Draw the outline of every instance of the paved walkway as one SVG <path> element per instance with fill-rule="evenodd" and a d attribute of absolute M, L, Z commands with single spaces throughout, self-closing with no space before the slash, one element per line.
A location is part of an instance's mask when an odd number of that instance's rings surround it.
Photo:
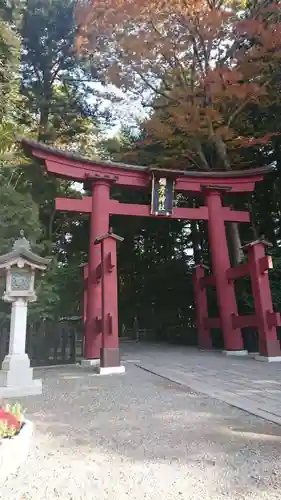
<path fill-rule="evenodd" d="M 124 359 L 128 361 L 133 360 L 140 367 L 154 373 L 206 395 L 210 396 L 247 411 L 277 424 L 281 424 L 281 363 L 265 363 L 248 358 L 226 357 L 219 353 L 200 352 L 196 349 L 158 345 L 127 344 L 124 353 Z"/>
<path fill-rule="evenodd" d="M 137 346 L 126 347 L 124 354 L 127 373 L 122 375 L 98 377 L 91 370 L 75 366 L 36 370 L 36 375 L 43 378 L 43 396 L 22 399 L 28 416 L 36 425 L 35 443 L 25 467 L 6 484 L 0 487 L 1 500 L 202 500 L 280 500 L 281 482 L 281 426 L 252 415 L 202 393 L 207 390 L 217 392 L 229 390 L 229 394 L 235 395 L 242 380 L 241 390 L 249 391 L 253 386 L 271 388 L 276 386 L 280 368 L 252 362 L 231 360 L 178 348 Z M 148 372 L 149 367 L 184 380 L 189 385 L 200 384 L 200 393 Z M 202 370 L 208 379 L 204 386 Z M 251 375 L 255 385 L 247 380 Z"/>

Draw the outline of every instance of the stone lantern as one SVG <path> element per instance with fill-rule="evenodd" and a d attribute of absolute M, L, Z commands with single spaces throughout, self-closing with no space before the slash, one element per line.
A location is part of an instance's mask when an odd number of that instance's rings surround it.
<path fill-rule="evenodd" d="M 9 351 L 4 360 L 0 372 L 0 397 L 13 397 L 42 394 L 42 384 L 41 380 L 34 380 L 29 358 L 25 351 L 27 318 L 27 303 L 36 301 L 36 296 L 34 288 L 36 273 L 44 271 L 50 262 L 50 259 L 43 258 L 33 253 L 29 242 L 24 236 L 24 232 L 20 231 L 20 237 L 15 242 L 11 252 L 0 256 L 0 274 L 6 278 L 6 288 L 3 297 L 3 301 L 11 303 L 10 338 L 9 336 Z"/>

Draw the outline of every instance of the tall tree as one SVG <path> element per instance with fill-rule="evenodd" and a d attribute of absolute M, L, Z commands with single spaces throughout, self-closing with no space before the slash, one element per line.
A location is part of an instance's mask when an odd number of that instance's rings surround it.
<path fill-rule="evenodd" d="M 92 51 L 94 60 L 101 56 L 101 69 L 108 81 L 117 84 L 123 89 L 143 93 L 146 106 L 148 90 L 151 95 L 150 107 L 155 111 L 145 125 L 151 141 L 159 140 L 167 151 L 168 159 L 172 165 L 175 149 L 188 166 L 203 170 L 229 170 L 248 166 L 243 154 L 246 147 L 268 142 L 280 130 L 273 130 L 261 136 L 259 131 L 251 130 L 245 136 L 237 132 L 237 122 L 251 104 L 268 105 L 268 101 L 275 103 L 279 96 L 270 91 L 275 74 L 272 70 L 281 61 L 281 21 L 275 5 L 267 2 L 261 3 L 246 11 L 241 8 L 241 2 L 233 1 L 212 0 L 149 2 L 145 0 L 138 2 L 111 0 L 104 2 L 95 1 L 81 2 L 77 9 L 80 31 L 78 47 L 85 47 L 88 52 Z M 237 224 L 232 224 L 232 235 L 238 261 L 240 240 Z"/>
<path fill-rule="evenodd" d="M 0 130 L 1 135 L 0 154 L 0 197 L 1 201 L 0 214 L 2 232 L 0 240 L 1 252 L 8 248 L 21 229 L 34 240 L 40 239 L 41 249 L 47 255 L 56 254 L 52 267 L 41 283 L 37 314 L 44 315 L 43 310 L 57 314 L 60 309 L 65 312 L 67 300 L 71 311 L 77 307 L 77 299 L 71 294 L 65 294 L 65 306 L 59 303 L 65 287 L 68 291 L 75 282 L 74 275 L 80 280 L 80 272 L 79 265 L 87 248 L 87 224 L 84 219 L 74 218 L 67 214 L 56 215 L 54 208 L 54 199 L 57 193 L 78 195 L 69 183 L 48 178 L 42 166 L 23 157 L 22 152 L 18 151 L 14 144 L 15 136 L 19 134 L 29 135 L 65 148 L 83 151 L 89 155 L 95 154 L 97 131 L 96 104 L 87 102 L 88 94 L 85 69 L 82 60 L 74 54 L 73 47 L 76 25 L 72 13 L 74 2 L 43 1 L 29 1 L 25 4 L 18 0 L 16 9 L 3 4 L 3 9 L 0 13 L 1 33 L 0 54 L 0 107 L 1 111 Z M 68 279 L 70 285 L 64 286 Z"/>
<path fill-rule="evenodd" d="M 74 52 L 74 43 L 77 27 L 73 13 L 75 0 L 28 0 L 23 18 L 22 34 L 22 52 L 21 56 L 22 74 L 22 90 L 29 100 L 28 108 L 31 112 L 30 122 L 34 122 L 33 129 L 40 140 L 53 142 L 55 138 L 53 125 L 50 119 L 50 114 L 62 115 L 66 116 L 67 112 L 76 113 L 83 116 L 93 116 L 96 107 L 87 103 L 89 74 L 86 70 L 86 66 L 81 59 Z M 60 96 L 57 90 L 58 84 L 60 88 Z M 63 94 L 66 99 L 61 99 Z"/>
<path fill-rule="evenodd" d="M 0 147 L 0 162 L 2 168 L 14 159 L 12 153 L 15 136 L 19 132 L 18 123 L 18 114 L 23 102 L 22 97 L 19 92 L 19 80 L 20 76 L 19 71 L 20 43 L 19 27 L 21 6 L 22 2 L 18 0 L 12 3 L 5 0 L 0 0 L 0 134 L 1 138 Z M 1 168 L 0 178 L 4 173 Z"/>
<path fill-rule="evenodd" d="M 86 62 L 74 52 L 74 43 L 77 27 L 73 14 L 74 0 L 27 0 L 26 7 L 24 11 L 21 33 L 22 39 L 21 62 L 21 90 L 26 99 L 26 106 L 20 118 L 29 134 L 39 140 L 66 149 L 79 150 L 90 155 L 95 153 L 95 138 L 98 134 L 97 121 L 97 107 L 93 99 L 89 103 L 89 74 L 93 79 L 93 71 L 88 70 Z M 53 245 L 60 237 L 58 233 L 65 224 L 66 217 L 59 217 L 55 220 L 54 198 L 60 193 L 67 193 L 70 187 L 68 183 L 46 177 L 43 167 L 33 162 L 28 166 L 24 166 L 23 181 L 29 185 L 33 200 L 40 206 L 40 219 L 44 228 L 45 240 L 50 252 Z"/>
<path fill-rule="evenodd" d="M 280 96 L 272 96 L 271 89 L 277 74 L 271 70 L 281 62 L 281 21 L 274 5 L 252 9 L 248 15 L 241 13 L 241 2 L 216 0 L 148 2 L 136 2 L 111 0 L 105 3 L 94 0 L 82 4 L 78 14 L 81 35 L 78 41 L 85 42 L 87 50 L 96 49 L 94 57 L 100 57 L 105 61 L 101 68 L 105 73 L 107 78 L 125 89 L 138 92 L 150 89 L 152 100 L 150 104 L 154 110 L 160 109 L 162 113 L 154 113 L 148 124 L 149 130 L 164 143 L 171 144 L 175 130 L 185 134 L 187 143 L 183 145 L 183 152 L 190 153 L 190 163 L 203 170 L 221 169 L 232 170 L 233 151 L 239 149 L 247 143 L 251 146 L 255 137 L 253 130 L 248 137 L 238 136 L 234 124 L 250 103 L 264 104 L 266 99 L 276 100 Z M 144 97 L 147 103 L 147 93 Z"/>
<path fill-rule="evenodd" d="M 1 0 L 0 5 L 0 124 L 10 110 L 9 109 L 17 81 L 18 73 L 18 67 L 20 42 L 13 20 L 12 14 L 9 9 L 6 1 Z"/>

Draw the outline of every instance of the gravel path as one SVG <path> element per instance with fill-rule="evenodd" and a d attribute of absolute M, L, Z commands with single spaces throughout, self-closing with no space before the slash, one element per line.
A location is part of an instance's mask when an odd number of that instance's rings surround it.
<path fill-rule="evenodd" d="M 36 437 L 34 447 L 24 470 L 1 489 L 0 498 L 7 500 L 114 500 L 174 500 L 178 499 L 199 500 L 255 500 L 269 500 L 280 499 L 281 477 L 281 427 L 264 421 L 203 395 L 191 393 L 187 389 L 150 374 L 128 363 L 126 375 L 99 377 L 78 367 L 56 368 L 38 371 L 36 375 L 44 379 L 44 393 L 42 397 L 26 398 L 23 403 L 28 411 L 28 417 L 36 423 Z"/>

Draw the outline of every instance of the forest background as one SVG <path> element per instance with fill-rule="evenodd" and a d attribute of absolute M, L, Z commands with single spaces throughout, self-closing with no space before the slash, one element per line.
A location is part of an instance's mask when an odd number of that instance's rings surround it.
<path fill-rule="evenodd" d="M 273 246 L 274 269 L 270 275 L 275 309 L 281 312 L 281 93 L 281 10 L 278 4 L 266 0 L 245 2 L 215 0 L 135 2 L 113 0 L 77 3 L 72 0 L 0 0 L 0 253 L 9 251 L 21 228 L 40 254 L 52 257 L 52 266 L 38 284 L 38 301 L 30 309 L 30 318 L 58 320 L 63 317 L 81 317 L 83 288 L 81 265 L 87 261 L 89 234 L 89 218 L 82 214 L 56 213 L 54 203 L 56 196 L 81 196 L 81 188 L 68 182 L 48 177 L 39 163 L 25 156 L 15 138 L 25 136 L 59 148 L 75 151 L 92 158 L 99 157 L 124 162 L 170 168 L 212 170 L 244 169 L 270 165 L 275 167 L 252 196 L 225 200 L 234 207 L 251 210 L 251 224 L 227 226 L 232 264 L 242 259 L 240 245 L 263 235 Z M 152 329 L 163 340 L 177 329 L 194 332 L 194 309 L 191 274 L 195 264 L 202 261 L 210 265 L 207 225 L 203 222 L 116 217 L 111 222 L 115 232 L 125 238 L 118 253 L 120 324 L 131 328 L 136 317 L 140 327 Z M 237 294 L 240 312 L 253 310 L 248 280 L 238 282 Z M 150 194 L 118 189 L 112 195 L 125 202 L 148 203 Z M 175 202 L 180 206 L 197 207 L 203 200 L 179 194 Z M 217 315 L 215 290 L 209 290 L 210 316 Z M 0 325 L 8 315 L 6 304 L 0 303 Z M 185 342 L 194 342 L 194 335 L 185 333 Z"/>

